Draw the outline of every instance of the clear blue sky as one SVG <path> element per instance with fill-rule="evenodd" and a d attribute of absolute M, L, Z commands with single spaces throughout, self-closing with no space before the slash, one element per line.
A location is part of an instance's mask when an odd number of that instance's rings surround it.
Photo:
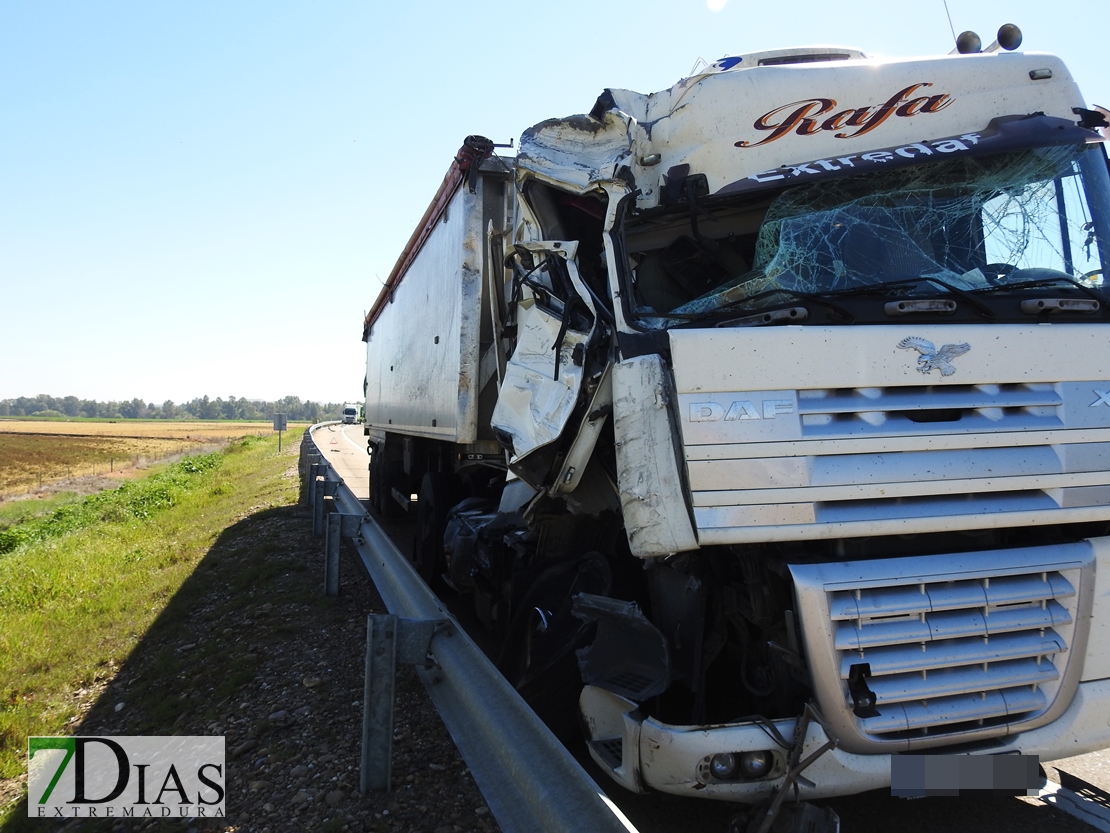
<path fill-rule="evenodd" d="M 275 398 L 288 394 L 325 401 L 359 400 L 362 377 L 361 320 L 466 134 L 479 132 L 503 143 L 542 119 L 587 111 L 605 86 L 651 92 L 671 86 L 701 59 L 788 46 L 834 43 L 888 56 L 946 53 L 953 43 L 942 0 L 897 5 L 886 0 L 762 2 L 731 0 L 548 0 L 402 3 L 227 0 L 162 2 L 2 0 L 0 18 L 0 398 L 46 393 L 101 399 L 187 400 L 200 395 Z M 1089 102 L 1110 106 L 1106 0 L 1081 0 L 1055 5 L 1022 1 L 948 0 L 955 30 L 975 29 L 987 44 L 1000 24 L 1013 21 L 1025 32 L 1024 50 L 1056 52 L 1066 60 Z"/>

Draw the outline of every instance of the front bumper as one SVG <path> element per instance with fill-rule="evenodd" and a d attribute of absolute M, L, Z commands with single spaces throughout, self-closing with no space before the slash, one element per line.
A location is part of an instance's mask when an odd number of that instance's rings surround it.
<path fill-rule="evenodd" d="M 788 751 L 774 742 L 770 732 L 756 723 L 723 724 L 707 726 L 676 726 L 642 716 L 636 703 L 594 686 L 586 686 L 580 699 L 580 708 L 586 724 L 591 757 L 622 785 L 635 792 L 654 790 L 673 794 L 754 804 L 770 797 L 775 787 L 783 783 Z M 982 745 L 971 754 L 1013 754 L 1036 755 L 1045 762 L 1110 747 L 1110 678 L 1080 683 L 1068 709 L 1050 724 Z M 889 787 L 891 780 L 891 756 L 883 754 L 855 754 L 834 747 L 808 766 L 802 774 L 813 785 L 799 784 L 801 800 L 827 798 Z M 769 750 L 776 756 L 770 775 L 758 780 L 717 780 L 708 771 L 709 760 L 718 753 Z M 802 760 L 830 740 L 819 724 L 809 722 L 801 755 Z M 787 745 L 795 743 L 796 719 L 772 721 Z"/>

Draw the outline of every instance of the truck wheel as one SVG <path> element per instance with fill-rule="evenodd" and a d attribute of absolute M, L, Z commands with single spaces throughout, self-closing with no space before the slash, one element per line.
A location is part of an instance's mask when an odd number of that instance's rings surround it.
<path fill-rule="evenodd" d="M 372 453 L 369 468 L 369 500 L 370 508 L 376 513 L 380 515 L 382 511 L 380 483 L 381 477 L 381 466 L 379 460 L 379 456 L 380 452 L 375 448 Z"/>
<path fill-rule="evenodd" d="M 382 476 L 380 486 L 380 499 L 381 503 L 380 514 L 386 519 L 398 519 L 405 516 L 405 510 L 393 496 L 393 489 L 403 491 L 407 488 L 402 462 L 398 461 L 386 462 L 382 465 Z"/>
<path fill-rule="evenodd" d="M 396 504 L 391 495 L 391 490 L 387 483 L 389 479 L 388 468 L 385 459 L 384 447 L 376 447 L 371 459 L 370 482 L 370 501 L 372 509 L 381 517 L 391 517 L 389 504 Z"/>
<path fill-rule="evenodd" d="M 443 472 L 428 472 L 423 477 L 419 491 L 416 513 L 416 533 L 414 542 L 413 565 L 428 584 L 432 585 L 442 574 L 446 568 L 443 539 L 449 510 L 457 502 L 454 477 Z"/>
<path fill-rule="evenodd" d="M 575 652 L 589 636 L 591 629 L 571 614 L 572 597 L 580 592 L 606 596 L 612 591 L 612 572 L 602 553 L 591 551 L 577 559 L 560 562 L 546 569 L 536 577 L 518 604 L 509 626 L 509 632 L 497 664 L 502 673 L 543 721 L 562 742 L 569 743 L 578 738 L 578 699 L 582 686 Z"/>

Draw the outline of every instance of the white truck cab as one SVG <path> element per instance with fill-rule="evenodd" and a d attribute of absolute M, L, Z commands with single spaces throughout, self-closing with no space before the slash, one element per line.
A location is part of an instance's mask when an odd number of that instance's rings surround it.
<path fill-rule="evenodd" d="M 1110 293 L 1110 185 L 1102 113 L 1088 107 L 1060 58 L 1039 53 L 993 52 L 881 61 L 849 49 L 809 48 L 726 58 L 654 95 L 607 89 L 588 114 L 546 121 L 524 132 L 515 159 L 496 156 L 488 139 L 469 137 L 365 323 L 372 501 L 382 513 L 399 511 L 391 496 L 418 494 L 416 567 L 473 600 L 477 615 L 504 639 L 501 668 L 553 727 L 566 718 L 553 694 L 574 681 L 591 756 L 626 788 L 779 806 L 785 793 L 814 799 L 889 786 L 894 758 L 918 752 L 1063 757 L 1110 746 L 1110 658 L 1100 645 L 1110 633 Z"/>

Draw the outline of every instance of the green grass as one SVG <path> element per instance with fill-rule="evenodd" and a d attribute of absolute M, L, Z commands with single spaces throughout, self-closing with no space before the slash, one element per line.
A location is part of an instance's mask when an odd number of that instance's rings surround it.
<path fill-rule="evenodd" d="M 26 521 L 46 515 L 61 507 L 76 502 L 82 498 L 76 492 L 59 492 L 44 498 L 30 498 L 0 503 L 0 529 L 22 523 Z"/>
<path fill-rule="evenodd" d="M 297 502 L 298 479 L 280 476 L 295 461 L 290 443 L 277 455 L 277 438 L 250 438 L 232 444 L 223 452 L 185 459 L 146 479 L 64 505 L 5 529 L 7 552 L 0 556 L 0 778 L 13 778 L 24 772 L 27 736 L 64 734 L 79 713 L 74 692 L 112 677 L 204 558 L 220 534 L 248 514 Z M 234 580 L 250 582 L 258 576 L 241 575 Z"/>
<path fill-rule="evenodd" d="M 119 488 L 94 494 L 78 502 L 62 505 L 49 514 L 0 530 L 0 557 L 32 542 L 41 542 L 81 530 L 102 522 L 128 523 L 150 519 L 159 512 L 175 505 L 196 486 L 197 477 L 219 467 L 223 458 L 220 452 L 187 458 L 146 479 L 124 483 Z M 17 602 L 13 596 L 4 596 L 7 591 L 18 594 L 19 588 L 9 589 L 0 584 L 0 606 Z M 4 564 L 0 561 L 0 582 L 5 578 Z"/>

